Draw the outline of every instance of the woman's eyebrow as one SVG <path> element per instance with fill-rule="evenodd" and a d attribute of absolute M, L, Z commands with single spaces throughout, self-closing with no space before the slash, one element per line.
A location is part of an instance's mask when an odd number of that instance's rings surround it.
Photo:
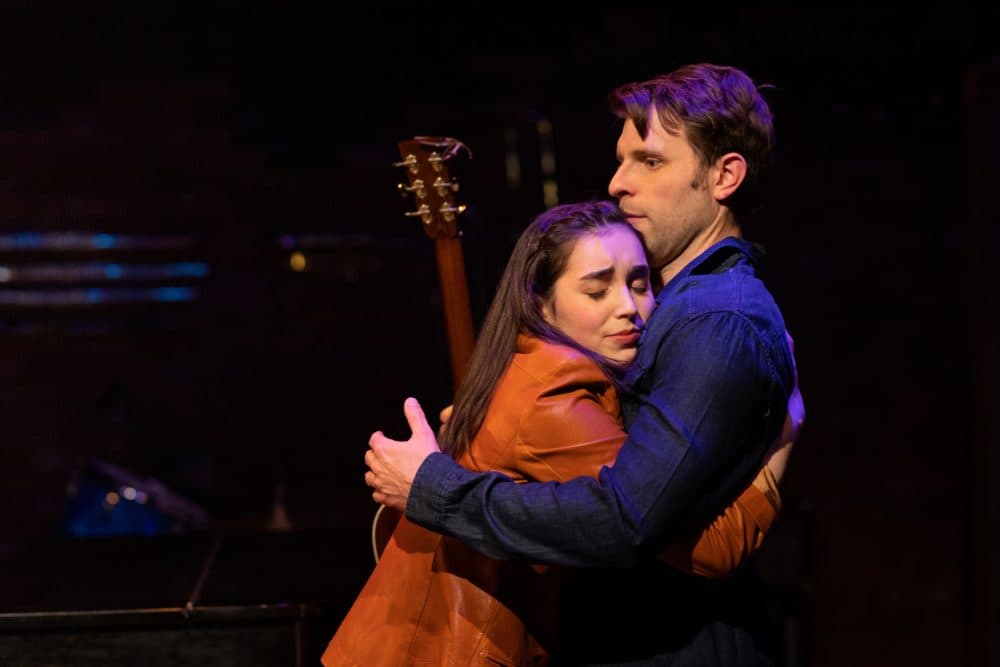
<path fill-rule="evenodd" d="M 648 265 L 637 265 L 630 270 L 628 274 L 628 280 L 634 279 L 640 277 L 644 278 L 650 276 L 650 270 Z"/>
<path fill-rule="evenodd" d="M 609 280 L 615 271 L 613 265 L 605 268 L 596 270 L 583 275 L 579 279 L 580 281 L 591 280 Z"/>

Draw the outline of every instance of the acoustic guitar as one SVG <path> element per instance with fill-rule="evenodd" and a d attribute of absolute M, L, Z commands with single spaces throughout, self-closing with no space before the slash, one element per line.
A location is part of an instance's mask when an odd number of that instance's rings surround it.
<path fill-rule="evenodd" d="M 448 161 L 464 152 L 470 158 L 472 153 L 462 142 L 450 137 L 418 136 L 398 143 L 401 160 L 393 165 L 405 169 L 407 182 L 398 184 L 400 194 L 411 198 L 415 208 L 404 215 L 419 219 L 426 234 L 434 241 L 436 261 L 444 311 L 453 390 L 457 390 L 467 370 L 475 340 L 458 218 L 466 206 L 455 203 L 459 185 L 448 169 Z M 376 562 L 401 516 L 401 512 L 380 506 L 375 515 L 372 526 L 372 546 Z"/>

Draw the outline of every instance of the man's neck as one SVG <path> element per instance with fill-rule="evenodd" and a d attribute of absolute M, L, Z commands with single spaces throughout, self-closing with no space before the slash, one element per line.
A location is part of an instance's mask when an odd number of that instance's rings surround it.
<path fill-rule="evenodd" d="M 719 214 L 708 227 L 695 237 L 692 241 L 676 258 L 660 268 L 661 284 L 665 285 L 684 269 L 691 262 L 712 246 L 726 238 L 742 238 L 741 227 L 729 212 L 721 209 Z"/>

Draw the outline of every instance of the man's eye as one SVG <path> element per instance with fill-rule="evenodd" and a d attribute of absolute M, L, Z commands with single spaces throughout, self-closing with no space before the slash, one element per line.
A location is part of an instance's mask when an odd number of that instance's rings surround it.
<path fill-rule="evenodd" d="M 644 161 L 645 165 L 650 168 L 656 168 L 661 164 L 661 160 L 654 158 L 646 158 Z"/>

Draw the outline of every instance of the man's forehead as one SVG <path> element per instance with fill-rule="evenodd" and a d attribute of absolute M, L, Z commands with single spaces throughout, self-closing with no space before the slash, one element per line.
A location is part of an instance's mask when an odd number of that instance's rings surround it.
<path fill-rule="evenodd" d="M 626 121 L 616 145 L 616 150 L 620 157 L 630 153 L 660 153 L 668 149 L 679 141 L 687 143 L 683 130 L 673 132 L 664 127 L 657 117 L 653 116 L 650 120 L 645 137 L 640 135 L 636 126 L 631 120 Z"/>

